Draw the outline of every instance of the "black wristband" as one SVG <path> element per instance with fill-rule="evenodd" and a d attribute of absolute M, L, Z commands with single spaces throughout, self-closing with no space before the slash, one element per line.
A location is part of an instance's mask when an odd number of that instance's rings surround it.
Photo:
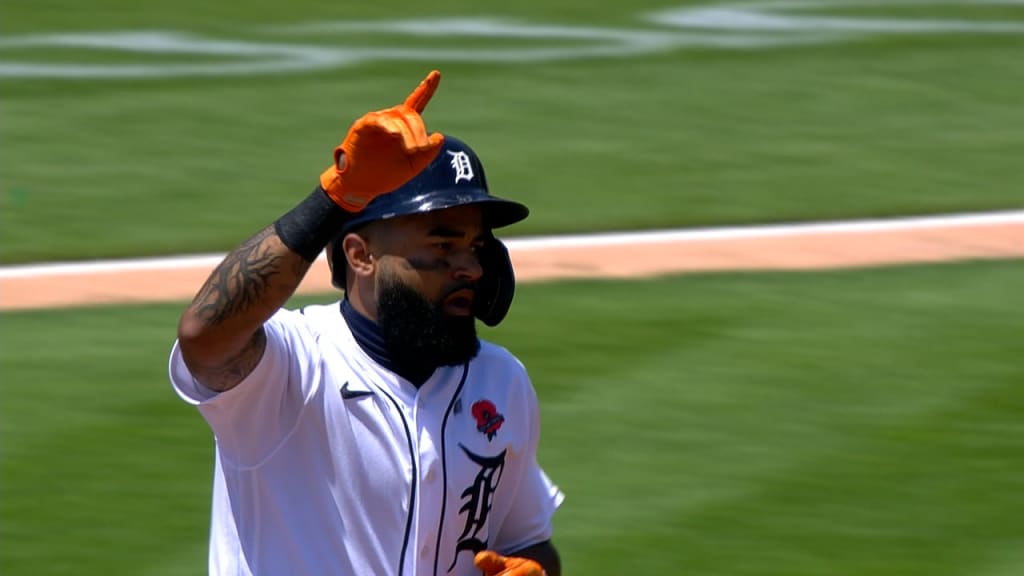
<path fill-rule="evenodd" d="M 334 237 L 345 223 L 353 214 L 344 210 L 330 199 L 319 184 L 312 193 L 291 210 L 274 222 L 275 231 L 287 247 L 310 262 L 314 261 L 322 250 Z"/>

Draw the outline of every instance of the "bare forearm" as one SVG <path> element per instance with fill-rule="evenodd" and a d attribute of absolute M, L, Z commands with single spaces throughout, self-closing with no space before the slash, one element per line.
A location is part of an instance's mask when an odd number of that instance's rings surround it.
<path fill-rule="evenodd" d="M 262 326 L 292 295 L 308 270 L 311 263 L 284 245 L 272 226 L 268 226 L 226 256 L 209 277 L 182 316 L 178 331 L 179 343 L 184 360 L 195 377 L 206 386 L 216 390 L 225 390 L 231 388 L 249 374 L 259 361 L 265 348 L 266 341 Z"/>
<path fill-rule="evenodd" d="M 248 325 L 253 329 L 261 324 L 291 296 L 310 267 L 310 263 L 286 247 L 275 232 L 273 226 L 268 226 L 226 256 L 207 280 L 188 309 L 206 326 L 213 327 L 235 324 Z"/>

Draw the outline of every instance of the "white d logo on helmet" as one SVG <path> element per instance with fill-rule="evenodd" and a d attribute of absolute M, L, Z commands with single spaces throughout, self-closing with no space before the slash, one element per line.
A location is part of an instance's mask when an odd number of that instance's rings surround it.
<path fill-rule="evenodd" d="M 455 184 L 461 180 L 472 181 L 474 175 L 469 157 L 467 153 L 463 151 L 446 151 L 451 157 L 451 165 L 455 173 Z"/>

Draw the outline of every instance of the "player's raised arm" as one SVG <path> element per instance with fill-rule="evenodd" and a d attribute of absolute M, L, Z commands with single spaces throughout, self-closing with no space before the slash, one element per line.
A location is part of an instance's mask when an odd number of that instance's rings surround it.
<path fill-rule="evenodd" d="M 262 326 L 294 293 L 313 261 L 350 215 L 360 211 L 375 197 L 399 187 L 414 176 L 435 158 L 443 143 L 443 135 L 436 133 L 428 135 L 420 115 L 440 82 L 440 74 L 433 70 L 401 105 L 364 115 L 353 124 L 344 140 L 334 151 L 334 163 L 322 173 L 319 186 L 300 204 L 227 255 L 208 278 L 180 319 L 177 335 L 182 357 L 195 378 L 206 387 L 218 391 L 228 390 L 240 382 L 256 367 L 265 349 L 266 341 Z"/>

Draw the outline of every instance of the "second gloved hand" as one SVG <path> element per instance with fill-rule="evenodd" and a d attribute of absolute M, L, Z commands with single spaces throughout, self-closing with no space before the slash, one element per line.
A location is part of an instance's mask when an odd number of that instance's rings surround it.
<path fill-rule="evenodd" d="M 545 576 L 545 572 L 537 561 L 519 557 L 506 557 L 490 550 L 478 552 L 474 559 L 475 566 L 481 570 L 485 576 Z"/>

